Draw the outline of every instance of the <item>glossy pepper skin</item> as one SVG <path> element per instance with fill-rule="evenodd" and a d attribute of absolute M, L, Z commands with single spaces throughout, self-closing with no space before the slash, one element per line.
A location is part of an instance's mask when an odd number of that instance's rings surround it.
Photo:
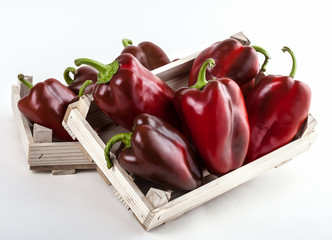
<path fill-rule="evenodd" d="M 202 66 L 196 84 L 192 87 L 178 90 L 174 98 L 174 103 L 183 125 L 184 131 L 192 142 L 206 166 L 207 170 L 211 173 L 219 176 L 224 174 L 239 167 L 243 164 L 248 148 L 250 133 L 248 119 L 243 96 L 239 87 L 234 81 L 228 78 L 221 78 L 214 80 L 206 81 L 205 77 L 205 73 L 207 66 L 213 67 L 214 63 L 213 59 L 207 59 Z"/>
<path fill-rule="evenodd" d="M 92 67 L 88 66 L 83 66 L 77 69 L 72 67 L 69 67 L 65 70 L 63 75 L 65 80 L 68 85 L 68 88 L 74 92 L 75 94 L 79 94 L 79 91 L 85 81 L 90 80 L 92 81 L 92 84 L 85 88 L 85 94 L 87 94 L 91 93 L 94 85 L 97 81 L 98 76 L 97 78 L 98 71 Z M 73 75 L 73 80 L 70 76 L 70 73 L 74 74 Z"/>
<path fill-rule="evenodd" d="M 131 40 L 127 39 L 123 39 L 122 42 L 124 47 L 125 47 L 122 52 L 123 53 L 129 53 L 136 57 L 141 64 L 146 68 L 150 70 L 153 70 L 169 63 L 170 63 L 170 61 L 168 57 L 164 51 L 158 46 L 153 43 L 148 41 L 142 42 L 137 46 L 133 46 Z"/>
<path fill-rule="evenodd" d="M 288 143 L 293 139 L 308 115 L 310 106 L 311 96 L 311 92 L 309 86 L 302 82 L 293 79 L 296 69 L 296 61 L 293 52 L 285 46 L 282 50 L 290 53 L 293 59 L 293 67 L 290 76 L 267 75 L 261 80 L 249 94 L 246 100 L 247 109 L 251 132 L 249 147 L 245 162 L 248 163 L 267 154 Z"/>
<path fill-rule="evenodd" d="M 197 57 L 194 62 L 190 73 L 189 82 L 189 87 L 195 84 L 201 67 L 203 63 L 207 58 L 211 58 L 215 60 L 216 67 L 206 70 L 206 78 L 210 79 L 226 77 L 233 80 L 241 87 L 247 83 L 253 80 L 258 73 L 260 68 L 257 54 L 257 50 L 253 47 L 248 46 L 244 46 L 238 41 L 234 39 L 230 38 L 223 41 L 217 42 L 212 45 L 201 52 Z"/>
<path fill-rule="evenodd" d="M 63 127 L 62 124 L 63 119 L 68 106 L 76 95 L 69 89 L 64 85 L 57 80 L 52 78 L 48 79 L 43 82 L 40 82 L 33 86 L 31 83 L 27 82 L 22 74 L 19 75 L 19 80 L 25 84 L 31 89 L 28 95 L 20 99 L 18 103 L 18 107 L 22 114 L 30 121 L 51 129 L 53 130 L 53 136 L 65 141 L 74 141 L 71 137 Z"/>
<path fill-rule="evenodd" d="M 108 65 L 89 59 L 82 58 L 75 60 L 75 65 L 87 64 L 93 66 L 99 71 L 98 76 L 98 80 L 94 88 L 93 93 L 94 100 L 99 108 L 101 110 L 118 124 L 129 130 L 132 130 L 134 118 L 141 113 L 147 113 L 158 117 L 168 122 L 179 129 L 181 125 L 172 102 L 175 93 L 171 88 L 142 65 L 139 62 L 132 54 L 124 53 L 119 56 L 115 61 Z"/>
<path fill-rule="evenodd" d="M 108 167 L 111 168 L 110 154 L 110 150 L 115 142 L 122 141 L 125 143 L 125 148 L 118 154 L 118 162 L 122 168 L 136 175 L 161 185 L 171 190 L 179 190 L 186 191 L 194 189 L 201 185 L 203 176 L 202 171 L 194 153 L 188 141 L 182 133 L 166 122 L 154 116 L 147 114 L 140 114 L 135 118 L 134 125 L 134 129 L 132 133 L 124 133 L 113 136 L 106 146 L 105 151 L 105 155 L 108 162 Z"/>

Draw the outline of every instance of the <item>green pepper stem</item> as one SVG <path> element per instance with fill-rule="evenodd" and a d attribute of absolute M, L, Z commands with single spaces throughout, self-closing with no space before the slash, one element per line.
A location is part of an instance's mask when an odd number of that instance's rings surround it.
<path fill-rule="evenodd" d="M 104 152 L 105 159 L 107 163 L 107 168 L 110 169 L 113 165 L 111 161 L 110 153 L 111 149 L 115 143 L 120 142 L 121 142 L 125 143 L 125 147 L 123 149 L 131 147 L 131 139 L 132 133 L 119 133 L 121 134 L 114 135 L 107 143 L 105 147 Z"/>
<path fill-rule="evenodd" d="M 122 38 L 122 43 L 124 47 L 130 46 L 134 45 L 133 44 L 132 40 L 124 38 L 123 40 Z"/>
<path fill-rule="evenodd" d="M 34 88 L 33 87 L 33 83 L 32 85 L 29 81 L 26 80 L 23 74 L 19 74 L 18 76 L 18 80 L 20 81 L 30 89 Z"/>
<path fill-rule="evenodd" d="M 86 80 L 82 85 L 79 90 L 78 97 L 79 99 L 82 95 L 83 97 L 84 91 L 85 90 L 87 86 L 91 85 L 93 81 L 91 80 Z"/>
<path fill-rule="evenodd" d="M 77 70 L 73 67 L 69 67 L 65 69 L 63 76 L 68 86 L 69 85 L 73 82 L 74 82 L 74 78 L 73 80 L 70 76 L 70 73 L 75 74 L 73 75 L 77 74 Z"/>
<path fill-rule="evenodd" d="M 295 56 L 292 50 L 288 47 L 284 46 L 282 49 L 283 52 L 287 52 L 286 51 L 291 55 L 293 63 L 291 71 L 289 75 L 292 78 L 294 78 L 297 68 L 297 61 Z"/>
<path fill-rule="evenodd" d="M 265 72 L 266 70 L 266 66 L 270 58 L 269 54 L 266 50 L 261 47 L 257 46 L 250 46 L 256 50 L 256 52 L 258 52 L 264 55 L 265 57 L 265 59 L 262 65 L 260 70 L 261 72 Z"/>
<path fill-rule="evenodd" d="M 93 67 L 100 72 L 105 71 L 106 71 L 106 65 L 95 60 L 86 58 L 80 58 L 75 60 L 75 65 L 78 66 L 82 66 L 80 65 L 85 64 Z"/>
<path fill-rule="evenodd" d="M 120 67 L 119 61 L 117 60 L 113 61 L 112 63 L 108 64 L 107 65 L 99 62 L 98 61 L 86 58 L 80 58 L 75 60 L 75 65 L 78 66 L 85 64 L 93 67 L 98 71 L 99 71 L 98 75 L 98 79 L 96 84 L 101 84 L 101 83 L 105 84 L 109 82 L 113 76 L 115 74 L 116 74 Z"/>
<path fill-rule="evenodd" d="M 198 74 L 197 81 L 195 85 L 191 86 L 191 88 L 201 89 L 209 82 L 206 79 L 206 70 L 208 66 L 211 68 L 215 66 L 215 61 L 211 58 L 207 58 L 203 63 Z"/>

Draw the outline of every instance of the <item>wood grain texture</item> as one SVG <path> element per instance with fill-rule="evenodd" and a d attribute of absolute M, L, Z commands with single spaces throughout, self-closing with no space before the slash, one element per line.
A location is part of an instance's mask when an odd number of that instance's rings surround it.
<path fill-rule="evenodd" d="M 38 124 L 34 124 L 33 127 L 33 141 L 36 143 L 48 143 L 52 142 L 52 130 L 43 126 L 42 126 Z"/>
<path fill-rule="evenodd" d="M 99 168 L 117 191 L 125 203 L 129 206 L 139 220 L 142 224 L 153 207 L 152 206 L 141 191 L 135 184 L 131 177 L 120 166 L 114 155 L 112 157 L 113 167 L 108 170 L 105 159 L 104 154 L 105 143 L 100 139 L 98 135 L 89 124 L 77 108 L 72 108 L 66 123 L 71 130 L 92 158 Z"/>
<path fill-rule="evenodd" d="M 33 142 L 33 138 L 31 130 L 29 121 L 22 115 L 17 106 L 18 101 L 21 99 L 18 87 L 16 86 L 12 86 L 12 102 L 11 100 L 13 114 L 15 119 L 19 134 L 20 134 L 21 139 L 23 147 L 24 150 L 28 158 L 29 152 L 29 147 Z"/>

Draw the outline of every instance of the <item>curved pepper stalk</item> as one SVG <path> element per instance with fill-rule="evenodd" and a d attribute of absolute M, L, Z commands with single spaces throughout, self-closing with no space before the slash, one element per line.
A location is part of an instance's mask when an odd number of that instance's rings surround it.
<path fill-rule="evenodd" d="M 200 90 L 204 88 L 204 86 L 209 82 L 206 79 L 206 71 L 207 67 L 209 67 L 211 68 L 215 66 L 215 62 L 212 58 L 208 58 L 210 59 L 205 60 L 201 67 L 197 78 L 197 82 L 192 86 L 190 87 L 193 88 L 200 89 Z"/>
<path fill-rule="evenodd" d="M 256 52 L 258 52 L 264 55 L 265 59 L 262 65 L 260 70 L 261 72 L 265 72 L 266 70 L 266 66 L 268 63 L 270 59 L 269 53 L 266 50 L 259 46 L 250 46 L 256 50 Z"/>
<path fill-rule="evenodd" d="M 18 80 L 20 81 L 26 86 L 30 89 L 34 88 L 33 87 L 33 83 L 32 85 L 29 81 L 26 80 L 23 74 L 19 74 L 18 76 Z"/>
<path fill-rule="evenodd" d="M 83 96 L 84 92 L 87 87 L 93 83 L 93 81 L 91 80 L 86 80 L 82 85 L 80 89 L 78 94 L 78 98 L 81 98 L 79 97 Z"/>
<path fill-rule="evenodd" d="M 284 46 L 282 49 L 283 52 L 287 52 L 291 55 L 293 64 L 292 63 L 292 68 L 290 74 L 288 75 L 292 78 L 294 78 L 297 68 L 297 61 L 295 55 L 292 50 L 288 47 Z"/>
<path fill-rule="evenodd" d="M 67 68 L 66 68 L 63 74 L 63 76 L 67 84 L 68 85 L 72 84 L 74 81 L 75 80 L 70 77 L 70 73 L 74 75 L 77 74 L 77 69 L 73 67 L 69 67 Z"/>
<path fill-rule="evenodd" d="M 93 87 L 97 80 L 97 70 L 92 67 L 88 66 L 84 66 L 77 69 L 73 67 L 69 67 L 64 70 L 63 76 L 67 84 L 69 89 L 73 91 L 75 94 L 79 94 L 79 91 L 83 84 L 86 80 L 91 80 L 92 84 L 88 87 L 85 89 L 86 93 L 90 93 L 92 91 Z M 73 78 L 70 76 L 73 75 Z"/>
<path fill-rule="evenodd" d="M 122 38 L 122 43 L 124 47 L 132 46 L 133 44 L 132 40 L 124 38 L 123 40 Z"/>
<path fill-rule="evenodd" d="M 111 157 L 110 155 L 111 149 L 114 145 L 115 143 L 119 142 L 123 142 L 125 145 L 123 149 L 131 147 L 131 139 L 132 133 L 119 133 L 121 134 L 114 135 L 107 143 L 105 147 L 104 152 L 105 159 L 107 163 L 107 168 L 110 169 L 113 165 L 113 163 L 111 161 Z"/>
<path fill-rule="evenodd" d="M 108 83 L 111 79 L 118 71 L 120 67 L 119 62 L 118 60 L 113 61 L 112 63 L 108 64 L 107 65 L 92 59 L 84 58 L 80 58 L 75 60 L 75 64 L 76 66 L 80 66 L 83 64 L 89 65 L 90 66 L 94 68 L 99 72 L 97 76 L 98 76 L 98 79 L 96 84 L 104 84 Z"/>

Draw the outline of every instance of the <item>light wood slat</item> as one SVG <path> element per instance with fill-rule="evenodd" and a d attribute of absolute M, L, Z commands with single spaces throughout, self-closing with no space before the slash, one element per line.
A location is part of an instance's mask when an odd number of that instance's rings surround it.
<path fill-rule="evenodd" d="M 52 175 L 62 175 L 75 174 L 76 172 L 76 170 L 74 169 L 66 169 L 62 170 L 52 170 Z"/>
<path fill-rule="evenodd" d="M 88 170 L 92 169 L 92 170 L 97 168 L 97 166 L 95 164 L 93 169 L 93 166 L 90 164 L 81 164 L 79 165 L 59 165 L 41 166 L 29 166 L 30 171 L 31 170 L 44 171 L 61 170 L 67 170 L 71 169 L 82 170 Z"/>
<path fill-rule="evenodd" d="M 184 87 L 188 87 L 188 83 L 189 79 L 188 74 L 182 74 L 184 75 L 180 75 L 180 76 L 167 81 L 166 83 L 175 91 L 176 91 L 180 88 Z"/>
<path fill-rule="evenodd" d="M 81 144 L 78 142 L 54 142 L 52 143 L 35 143 L 30 146 L 29 154 L 29 158 L 28 163 L 29 161 L 30 166 L 38 166 L 61 165 L 70 165 L 91 164 L 92 168 L 96 165 L 90 161 L 92 160 L 86 155 L 85 151 L 82 151 Z"/>
<path fill-rule="evenodd" d="M 43 157 L 39 159 L 37 158 L 34 159 L 34 158 L 29 159 L 29 165 L 32 166 L 50 166 L 59 165 L 63 166 L 76 165 L 79 167 L 79 165 L 91 165 L 91 169 L 94 169 L 96 165 L 88 161 L 83 162 L 81 158 L 63 158 L 63 160 L 55 159 L 55 157 L 51 156 L 49 157 Z"/>
<path fill-rule="evenodd" d="M 21 99 L 20 94 L 17 86 L 12 86 L 12 99 L 11 103 L 12 105 L 12 109 L 20 135 L 23 146 L 23 148 L 27 156 L 28 156 L 29 150 L 29 145 L 33 143 L 33 137 L 30 128 L 28 120 L 22 115 L 17 106 L 18 102 Z"/>
<path fill-rule="evenodd" d="M 39 143 L 52 142 L 52 133 L 53 133 L 52 129 L 47 128 L 38 124 L 34 124 L 33 127 L 33 140 L 35 143 Z"/>
<path fill-rule="evenodd" d="M 104 156 L 104 152 L 105 144 L 98 136 L 86 120 L 80 113 L 78 109 L 72 108 L 72 109 L 67 119 L 67 125 L 75 135 L 80 142 L 103 173 L 121 196 L 127 205 L 129 205 L 139 221 L 142 223 L 144 222 L 152 207 L 151 205 L 142 193 L 131 179 L 129 175 L 120 167 L 116 159 L 113 159 L 114 166 L 108 170 Z"/>
<path fill-rule="evenodd" d="M 200 51 L 186 57 L 170 63 L 154 70 L 151 72 L 153 73 L 165 82 L 178 76 L 186 73 L 189 72 L 192 66 L 194 59 L 199 55 Z"/>

